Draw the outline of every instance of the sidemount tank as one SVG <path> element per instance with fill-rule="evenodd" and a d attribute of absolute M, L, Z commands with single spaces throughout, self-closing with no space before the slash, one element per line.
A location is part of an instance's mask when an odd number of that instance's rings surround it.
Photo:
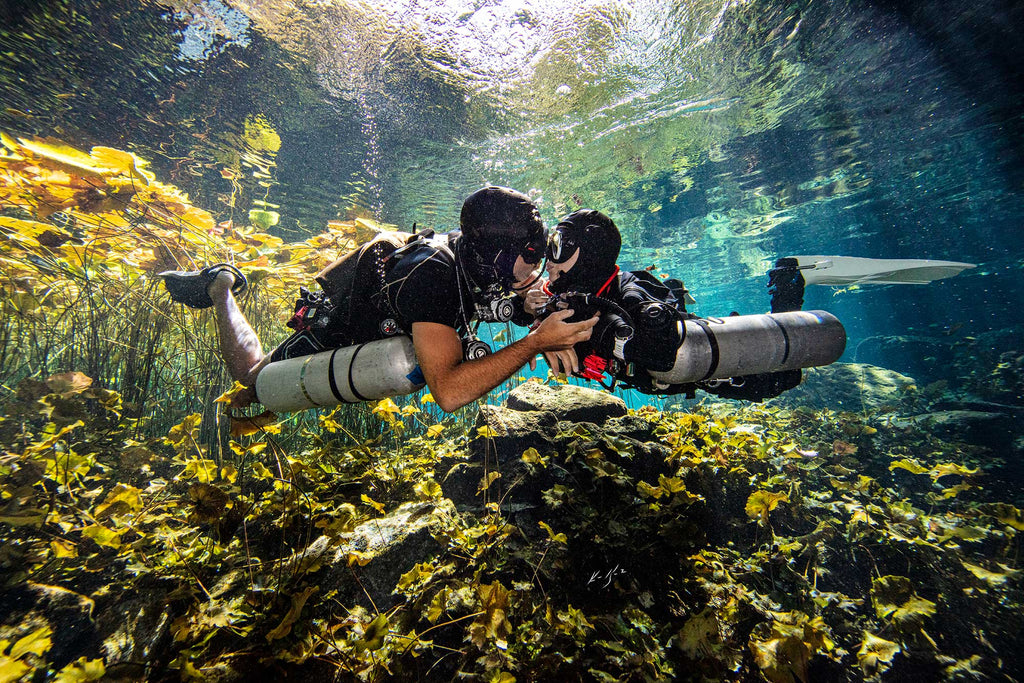
<path fill-rule="evenodd" d="M 827 365 L 837 361 L 845 349 L 846 335 L 844 327 L 836 317 L 825 311 L 815 310 L 686 320 L 683 324 L 683 336 L 673 368 L 665 372 L 649 372 L 658 382 L 668 385 Z"/>
<path fill-rule="evenodd" d="M 411 338 L 404 334 L 390 338 L 289 359 L 268 364 L 257 376 L 256 391 L 258 400 L 271 411 L 286 412 L 372 400 L 415 392 L 425 385 L 418 367 Z"/>

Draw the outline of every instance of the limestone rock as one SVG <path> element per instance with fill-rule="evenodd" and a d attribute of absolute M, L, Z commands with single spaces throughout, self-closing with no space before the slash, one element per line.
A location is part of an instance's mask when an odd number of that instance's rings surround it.
<path fill-rule="evenodd" d="M 1003 413 L 985 412 L 970 410 L 951 410 L 931 413 L 920 416 L 915 420 L 920 426 L 941 438 L 952 441 L 960 441 L 993 449 L 1003 450 L 1012 447 L 1015 436 L 1021 432 L 1016 426 L 1016 421 L 1009 415 Z"/>
<path fill-rule="evenodd" d="M 607 393 L 573 385 L 551 386 L 535 382 L 527 382 L 512 390 L 506 402 L 508 408 L 519 411 L 545 411 L 555 413 L 562 420 L 600 424 L 607 419 L 627 415 L 626 404 L 622 399 Z"/>
<path fill-rule="evenodd" d="M 950 378 L 950 367 L 954 361 L 953 340 L 950 336 L 941 338 L 913 335 L 879 336 L 867 337 L 856 346 L 855 360 L 859 363 L 865 363 L 887 368 L 913 377 L 924 384 Z"/>
<path fill-rule="evenodd" d="M 772 400 L 774 404 L 790 407 L 803 406 L 815 409 L 828 408 L 833 410 L 854 412 L 882 408 L 888 406 L 895 407 L 908 398 L 916 384 L 911 377 L 877 366 L 858 363 L 836 363 L 830 366 L 805 369 L 802 384 Z"/>

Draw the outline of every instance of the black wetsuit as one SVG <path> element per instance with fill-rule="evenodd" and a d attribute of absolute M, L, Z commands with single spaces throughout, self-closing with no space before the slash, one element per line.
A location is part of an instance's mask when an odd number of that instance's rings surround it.
<path fill-rule="evenodd" d="M 331 282 L 318 277 L 324 291 L 310 292 L 304 288 L 295 308 L 296 314 L 288 324 L 297 331 L 274 350 L 271 360 L 275 361 L 409 333 L 416 322 L 434 322 L 460 330 L 473 312 L 471 294 L 464 284 L 460 287 L 453 251 L 458 233 L 430 238 L 416 239 L 396 249 L 382 249 L 359 258 L 330 275 Z M 345 284 L 332 287 L 338 281 Z"/>

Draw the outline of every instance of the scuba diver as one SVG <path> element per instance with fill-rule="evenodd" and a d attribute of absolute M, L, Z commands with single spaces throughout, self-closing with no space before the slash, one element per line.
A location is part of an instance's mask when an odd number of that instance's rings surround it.
<path fill-rule="evenodd" d="M 756 335 L 744 340 L 734 334 L 735 343 L 721 333 L 724 325 L 714 326 L 686 311 L 686 303 L 695 303 L 681 281 L 672 278 L 662 282 L 646 271 L 624 272 L 616 264 L 622 240 L 613 220 L 599 211 L 581 209 L 562 218 L 550 236 L 546 254 L 548 281 L 527 291 L 523 308 L 540 320 L 563 309 L 576 311 L 569 322 L 598 313 L 601 317 L 590 338 L 569 349 L 546 351 L 545 356 L 551 370 L 601 382 L 606 371 L 615 381 L 648 394 L 684 394 L 692 398 L 697 388 L 725 398 L 761 401 L 800 384 L 800 367 L 733 377 L 712 376 L 719 365 L 728 365 L 717 357 L 731 351 L 732 356 L 758 352 L 740 348 L 769 338 L 760 330 L 780 331 L 786 349 L 781 362 L 763 358 L 734 363 L 732 367 L 785 367 L 791 339 L 801 336 L 798 328 L 787 332 L 788 322 L 767 316 L 742 316 L 724 321 L 752 320 L 757 326 Z M 772 314 L 799 311 L 803 302 L 804 278 L 794 259 L 780 259 L 769 273 Z M 706 341 L 709 361 L 695 373 L 690 366 L 695 357 L 682 344 L 689 328 L 702 344 Z M 818 339 L 807 338 L 806 348 L 815 346 Z M 673 381 L 681 376 L 691 381 Z"/>
<path fill-rule="evenodd" d="M 409 393 L 427 384 L 438 406 L 449 413 L 485 395 L 528 363 L 535 366 L 537 354 L 563 351 L 589 339 L 598 316 L 569 323 L 573 310 L 555 311 L 523 338 L 493 353 L 475 335 L 474 321 L 523 321 L 523 294 L 540 279 L 539 264 L 544 254 L 546 231 L 535 205 L 527 196 L 509 188 L 489 186 L 472 193 L 461 207 L 460 230 L 436 236 L 429 230 L 414 234 L 385 233 L 338 259 L 315 277 L 321 288 L 313 293 L 303 287 L 289 326 L 296 332 L 268 355 L 234 299 L 247 287 L 245 277 L 234 267 L 223 263 L 197 271 L 172 271 L 160 273 L 173 300 L 195 308 L 214 307 L 222 355 L 232 377 L 248 388 L 232 402 L 235 408 L 259 401 L 273 410 L 288 410 Z M 303 395 L 296 399 L 280 395 L 284 390 Z M 371 390 L 355 389 L 360 380 L 367 382 Z M 338 360 L 342 355 L 348 360 L 340 372 Z M 319 391 L 328 394 L 324 400 L 312 395 Z M 321 357 L 328 359 L 319 365 L 309 363 Z M 290 369 L 286 380 L 278 368 Z"/>

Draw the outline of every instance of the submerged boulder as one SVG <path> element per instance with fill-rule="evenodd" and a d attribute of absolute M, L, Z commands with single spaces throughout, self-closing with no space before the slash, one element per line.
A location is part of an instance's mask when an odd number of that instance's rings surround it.
<path fill-rule="evenodd" d="M 918 425 L 938 437 L 951 441 L 958 441 L 1000 450 L 1012 447 L 1015 437 L 1022 431 L 1017 421 L 1010 414 L 995 412 L 985 412 L 973 410 L 946 410 L 921 415 L 916 420 Z"/>
<path fill-rule="evenodd" d="M 527 382 L 512 390 L 506 402 L 507 408 L 516 411 L 543 411 L 555 413 L 559 420 L 578 422 L 589 422 L 599 424 L 608 419 L 627 415 L 627 410 L 624 400 L 608 393 L 572 385 L 551 386 L 536 382 Z"/>
<path fill-rule="evenodd" d="M 880 335 L 866 338 L 857 345 L 855 359 L 857 363 L 865 363 L 887 368 L 913 377 L 919 381 L 926 383 L 950 378 L 951 372 L 950 368 L 954 360 L 954 341 L 949 337 L 941 338 L 911 335 Z"/>
<path fill-rule="evenodd" d="M 773 400 L 775 404 L 790 407 L 803 406 L 815 409 L 828 408 L 834 410 L 855 412 L 897 406 L 902 402 L 913 398 L 917 388 L 914 379 L 898 372 L 877 366 L 859 363 L 836 363 L 829 366 L 805 369 L 802 383 Z"/>
<path fill-rule="evenodd" d="M 607 393 L 571 385 L 550 386 L 530 381 L 512 390 L 505 404 L 481 406 L 476 425 L 478 434 L 464 455 L 443 457 L 434 471 L 445 495 L 460 507 L 480 508 L 488 502 L 500 500 L 503 508 L 513 511 L 528 509 L 541 503 L 543 492 L 557 485 L 570 486 L 579 464 L 575 457 L 598 451 L 613 459 L 617 466 L 639 473 L 656 465 L 667 455 L 667 449 L 654 438 L 652 424 L 641 416 L 629 415 L 623 400 Z M 556 467 L 546 467 L 548 459 L 565 452 L 573 453 Z"/>

